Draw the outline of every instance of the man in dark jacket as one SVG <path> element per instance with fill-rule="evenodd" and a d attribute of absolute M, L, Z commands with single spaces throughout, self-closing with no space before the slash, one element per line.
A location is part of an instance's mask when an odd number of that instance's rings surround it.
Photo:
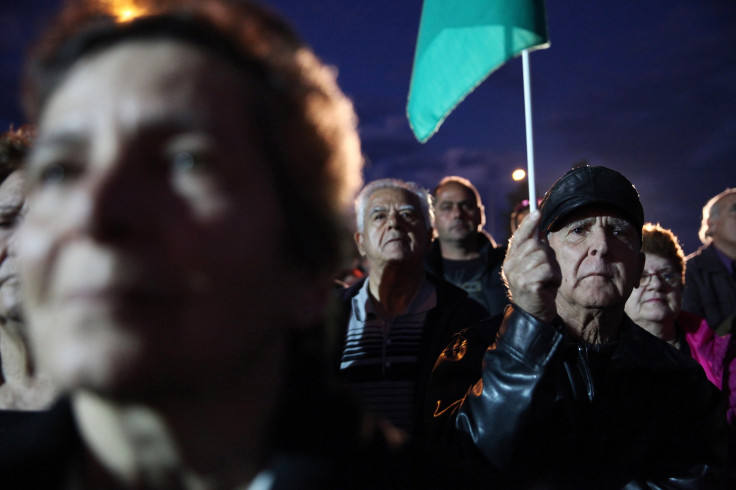
<path fill-rule="evenodd" d="M 694 313 L 706 319 L 709 325 L 723 334 L 731 332 L 736 308 L 736 187 L 724 191 L 710 199 L 703 209 L 703 218 L 699 236 L 704 245 L 699 250 L 687 257 L 686 278 L 683 294 L 683 310 Z"/>
<path fill-rule="evenodd" d="M 424 271 L 424 260 L 431 241 L 433 224 L 431 199 L 428 193 L 414 184 L 392 179 L 373 181 L 365 187 L 356 200 L 357 231 L 355 237 L 360 254 L 367 259 L 370 269 L 368 277 L 341 293 L 346 309 L 344 344 L 340 361 L 340 376 L 380 418 L 391 422 L 391 432 L 401 438 L 411 435 L 421 440 L 424 432 L 426 383 L 435 360 L 454 334 L 488 316 L 485 308 L 468 298 L 464 291 Z"/>
<path fill-rule="evenodd" d="M 481 467 L 493 473 L 494 482 L 503 488 L 651 488 L 721 488 L 723 474 L 716 468 L 725 462 L 725 416 L 723 399 L 696 363 L 638 327 L 624 313 L 625 302 L 639 279 L 645 260 L 640 252 L 643 212 L 637 192 L 624 176 L 605 167 L 583 167 L 570 171 L 554 184 L 541 203 L 541 210 L 529 214 L 515 234 L 503 266 L 512 299 L 493 347 L 485 349 L 487 338 L 469 329 L 442 353 L 433 373 L 432 392 L 436 397 L 436 433 L 471 453 L 485 458 Z"/>
<path fill-rule="evenodd" d="M 464 289 L 472 299 L 483 305 L 491 315 L 502 314 L 508 302 L 506 287 L 501 276 L 501 269 L 506 247 L 498 247 L 490 235 L 483 230 L 485 219 L 484 208 L 477 190 L 469 180 L 455 176 L 449 176 L 442 179 L 434 190 L 437 239 L 433 242 L 426 264 L 429 271 Z"/>

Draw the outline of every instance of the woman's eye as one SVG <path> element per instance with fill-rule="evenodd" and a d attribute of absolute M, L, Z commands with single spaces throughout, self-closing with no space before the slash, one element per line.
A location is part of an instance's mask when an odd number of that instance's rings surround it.
<path fill-rule="evenodd" d="M 0 228 L 12 228 L 17 224 L 18 220 L 18 213 L 11 213 L 13 214 L 0 215 Z"/>
<path fill-rule="evenodd" d="M 171 159 L 172 170 L 177 173 L 187 173 L 196 170 L 202 169 L 206 164 L 206 160 L 198 155 L 188 152 L 176 152 Z"/>
<path fill-rule="evenodd" d="M 63 182 L 68 176 L 68 169 L 64 165 L 57 163 L 49 164 L 38 173 L 38 180 L 42 185 L 53 184 L 57 184 Z"/>
<path fill-rule="evenodd" d="M 678 282 L 678 278 L 674 272 L 663 272 L 661 275 L 662 279 L 669 284 L 675 284 Z"/>

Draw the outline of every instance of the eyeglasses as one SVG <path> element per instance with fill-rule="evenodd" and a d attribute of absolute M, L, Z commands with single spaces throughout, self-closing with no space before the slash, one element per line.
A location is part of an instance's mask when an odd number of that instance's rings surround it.
<path fill-rule="evenodd" d="M 642 272 L 639 285 L 641 287 L 648 285 L 653 276 L 657 276 L 660 282 L 668 285 L 674 288 L 681 284 L 682 275 L 678 272 L 673 270 L 658 270 L 660 271 L 648 272 L 646 271 Z"/>

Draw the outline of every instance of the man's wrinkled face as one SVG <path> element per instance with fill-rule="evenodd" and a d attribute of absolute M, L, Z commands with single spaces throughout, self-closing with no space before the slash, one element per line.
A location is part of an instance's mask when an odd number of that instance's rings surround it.
<path fill-rule="evenodd" d="M 197 47 L 173 40 L 125 41 L 77 61 L 50 98 L 41 116 L 38 139 L 28 165 L 29 211 L 20 232 L 20 258 L 33 344 L 41 362 L 64 388 L 83 388 L 122 395 L 193 387 L 238 373 L 249 373 L 279 345 L 291 293 L 296 286 L 281 252 L 285 225 L 271 175 L 247 114 L 249 83 L 235 68 Z"/>
<path fill-rule="evenodd" d="M 475 194 L 470 189 L 457 183 L 451 182 L 437 189 L 435 198 L 436 218 L 436 228 L 438 237 L 441 242 L 462 242 L 480 230 L 483 220 L 483 212 L 476 200 Z"/>
<path fill-rule="evenodd" d="M 21 305 L 19 281 L 17 275 L 16 250 L 16 231 L 25 212 L 25 181 L 24 174 L 18 170 L 10 174 L 0 185 L 0 317 L 6 320 L 21 321 Z"/>
<path fill-rule="evenodd" d="M 366 256 L 372 267 L 381 267 L 389 263 L 414 264 L 421 266 L 430 241 L 431 232 L 427 227 L 417 197 L 407 190 L 394 188 L 377 189 L 370 197 L 365 210 L 363 230 L 356 233 L 356 240 L 360 253 Z"/>
<path fill-rule="evenodd" d="M 732 193 L 721 198 L 717 203 L 719 212 L 717 216 L 709 219 L 710 229 L 715 245 L 724 250 L 732 250 L 736 249 L 736 193 Z"/>
<path fill-rule="evenodd" d="M 617 213 L 595 206 L 589 206 L 568 216 L 556 230 L 548 234 L 549 245 L 554 251 L 562 273 L 562 282 L 557 294 L 558 309 L 563 305 L 567 308 L 582 309 L 593 309 L 610 307 L 619 305 L 622 309 L 634 286 L 638 283 L 645 257 L 640 251 L 639 231 L 634 228 L 631 223 Z"/>

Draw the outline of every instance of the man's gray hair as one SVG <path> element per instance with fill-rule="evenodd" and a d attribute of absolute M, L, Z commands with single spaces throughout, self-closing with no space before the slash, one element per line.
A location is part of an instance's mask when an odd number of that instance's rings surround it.
<path fill-rule="evenodd" d="M 719 201 L 726 196 L 736 193 L 736 188 L 727 188 L 727 189 L 711 198 L 702 209 L 702 217 L 701 226 L 698 234 L 700 239 L 703 244 L 709 243 L 712 239 L 712 232 L 708 223 L 709 219 L 717 217 L 721 211 Z"/>
<path fill-rule="evenodd" d="M 406 191 L 414 195 L 418 200 L 424 221 L 428 230 L 434 229 L 435 220 L 433 206 L 433 199 L 427 190 L 413 182 L 409 182 L 398 179 L 387 178 L 373 181 L 366 185 L 359 193 L 355 201 L 355 210 L 357 231 L 362 232 L 364 225 L 364 213 L 371 196 L 377 191 L 383 189 L 397 189 Z"/>

